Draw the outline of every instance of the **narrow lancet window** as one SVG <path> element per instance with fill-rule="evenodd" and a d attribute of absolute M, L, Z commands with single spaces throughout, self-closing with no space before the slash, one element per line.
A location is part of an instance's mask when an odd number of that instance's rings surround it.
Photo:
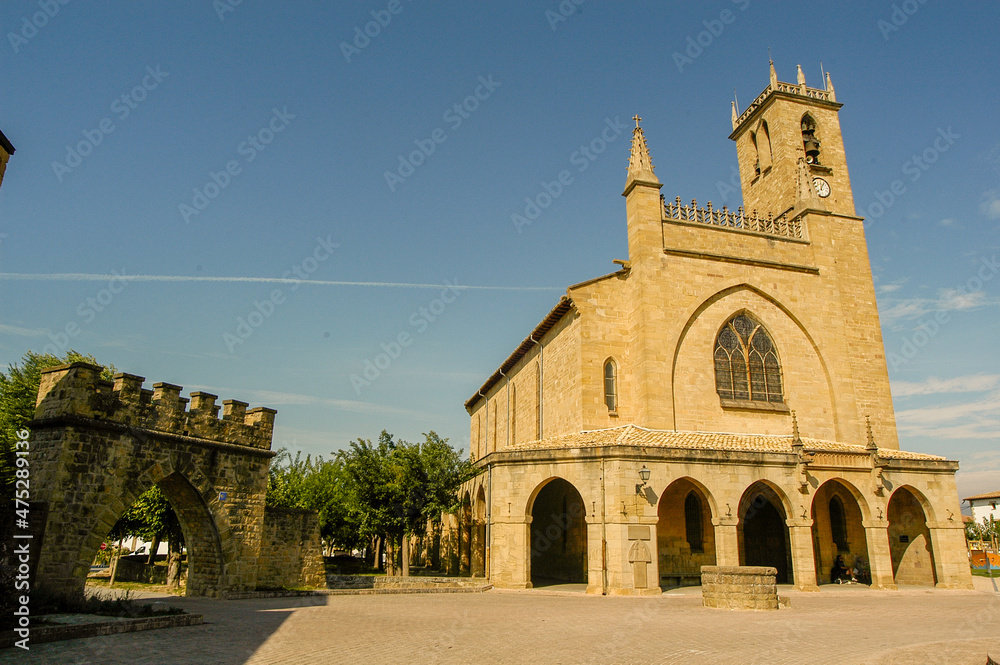
<path fill-rule="evenodd" d="M 617 409 L 617 372 L 615 362 L 609 358 L 604 365 L 604 384 L 605 402 L 609 412 L 615 412 Z"/>

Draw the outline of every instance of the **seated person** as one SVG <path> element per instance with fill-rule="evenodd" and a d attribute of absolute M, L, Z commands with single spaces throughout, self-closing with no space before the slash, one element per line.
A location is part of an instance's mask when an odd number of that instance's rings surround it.
<path fill-rule="evenodd" d="M 849 582 L 850 578 L 847 568 L 842 555 L 838 555 L 831 570 L 831 578 L 830 576 L 831 583 L 835 582 L 842 583 L 845 579 Z"/>
<path fill-rule="evenodd" d="M 852 570 L 852 581 L 865 584 L 871 584 L 870 572 L 864 558 L 859 556 L 855 559 L 854 566 Z"/>

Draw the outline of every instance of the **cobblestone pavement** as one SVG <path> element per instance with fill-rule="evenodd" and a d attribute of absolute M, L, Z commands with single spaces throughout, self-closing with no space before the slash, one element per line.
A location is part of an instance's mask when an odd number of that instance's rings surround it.
<path fill-rule="evenodd" d="M 0 651 L 0 663 L 114 664 L 231 665 L 358 663 L 558 663 L 643 664 L 658 663 L 767 665 L 813 663 L 873 665 L 933 664 L 938 665 L 985 665 L 987 652 L 1000 657 L 1000 595 L 980 586 L 981 591 L 910 589 L 895 592 L 873 591 L 865 587 L 825 587 L 817 594 L 781 588 L 780 593 L 789 597 L 792 605 L 775 612 L 740 612 L 702 608 L 697 587 L 654 597 L 596 597 L 553 591 L 491 591 L 484 594 L 356 596 L 230 601 L 179 597 L 167 601 L 205 615 L 206 625 L 34 645 L 29 652 L 11 648 Z"/>

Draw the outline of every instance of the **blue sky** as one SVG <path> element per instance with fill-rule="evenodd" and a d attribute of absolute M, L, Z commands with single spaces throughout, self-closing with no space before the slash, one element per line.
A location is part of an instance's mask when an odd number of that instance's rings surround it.
<path fill-rule="evenodd" d="M 743 108 L 766 86 L 769 47 L 781 80 L 793 82 L 800 63 L 810 85 L 821 85 L 821 60 L 836 88 L 856 204 L 865 217 L 883 324 L 902 447 L 960 459 L 959 492 L 963 496 L 1000 487 L 1000 353 L 993 339 L 1000 320 L 1000 283 L 995 262 L 1000 244 L 1000 142 L 996 42 L 1000 13 L 989 3 L 814 3 L 747 0 L 694 3 L 518 2 L 490 3 L 245 1 L 109 2 L 6 0 L 0 8 L 0 128 L 16 147 L 0 195 L 0 365 L 17 362 L 26 351 L 67 346 L 146 377 L 279 409 L 275 446 L 323 454 L 385 429 L 412 441 L 431 428 L 467 450 L 469 425 L 462 404 L 573 283 L 609 272 L 627 255 L 623 190 L 629 133 L 622 130 L 600 155 L 581 159 L 578 148 L 639 113 L 665 195 L 738 206 L 740 196 L 726 190 L 736 164 L 729 113 L 734 92 Z M 519 232 L 510 219 L 565 168 L 575 175 L 551 205 Z M 405 346 L 368 386 L 350 379 L 402 336 Z M 260 282 L 300 275 L 315 283 Z M 154 280 L 110 281 L 115 272 Z M 448 283 L 485 288 L 449 291 Z M 16 279 L 18 274 L 71 277 Z"/>

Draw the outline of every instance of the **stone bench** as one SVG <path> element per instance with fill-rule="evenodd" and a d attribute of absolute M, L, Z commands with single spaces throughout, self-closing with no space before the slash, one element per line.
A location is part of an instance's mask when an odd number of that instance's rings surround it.
<path fill-rule="evenodd" d="M 703 605 L 707 607 L 730 609 L 777 610 L 779 606 L 776 582 L 777 569 L 770 567 L 733 566 L 702 566 L 702 589 Z"/>

